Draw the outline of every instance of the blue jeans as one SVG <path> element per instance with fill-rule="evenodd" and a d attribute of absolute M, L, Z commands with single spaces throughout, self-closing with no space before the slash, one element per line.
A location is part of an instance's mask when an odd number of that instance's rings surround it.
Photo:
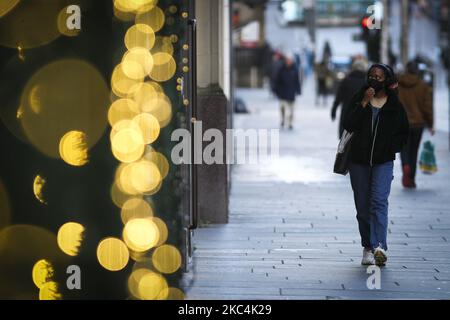
<path fill-rule="evenodd" d="M 393 176 L 393 160 L 385 163 L 373 165 L 374 166 L 352 163 L 349 164 L 349 170 L 351 183 L 354 194 L 354 199 L 357 212 L 357 217 L 361 239 L 362 246 L 369 249 L 373 249 L 380 246 L 387 251 L 388 204 L 388 198 L 390 193 Z"/>

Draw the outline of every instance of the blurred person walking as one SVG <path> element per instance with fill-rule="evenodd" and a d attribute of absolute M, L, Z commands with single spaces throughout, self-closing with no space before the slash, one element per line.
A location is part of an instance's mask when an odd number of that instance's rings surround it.
<path fill-rule="evenodd" d="M 283 55 L 279 50 L 275 50 L 272 56 L 272 59 L 271 64 L 269 70 L 269 74 L 270 90 L 272 94 L 276 96 L 276 82 L 280 71 L 284 64 L 284 59 Z"/>
<path fill-rule="evenodd" d="M 330 83 L 332 80 L 332 74 L 327 61 L 324 60 L 315 66 L 316 81 L 316 99 L 315 103 L 317 107 L 319 104 L 320 97 L 323 97 L 323 105 L 326 106 L 327 102 L 327 98 L 329 91 Z"/>
<path fill-rule="evenodd" d="M 339 138 L 342 137 L 344 119 L 349 107 L 349 104 L 353 96 L 363 87 L 366 82 L 366 74 L 368 66 L 367 62 L 362 59 L 356 59 L 353 63 L 351 72 L 343 79 L 339 85 L 332 108 L 331 113 L 331 118 L 333 122 L 336 118 L 336 115 L 338 107 L 341 106 L 341 108 L 338 131 Z"/>
<path fill-rule="evenodd" d="M 419 76 L 419 71 L 417 63 L 411 61 L 407 64 L 406 73 L 399 77 L 399 98 L 403 105 L 407 114 L 410 127 L 408 141 L 401 153 L 402 171 L 403 171 L 402 184 L 405 188 L 416 188 L 416 184 L 415 180 L 418 156 L 418 152 L 420 145 L 423 132 L 425 128 L 428 128 L 431 134 L 434 135 L 434 123 L 432 99 L 432 90 Z"/>
<path fill-rule="evenodd" d="M 294 109 L 296 96 L 301 94 L 301 86 L 299 76 L 299 72 L 296 66 L 293 55 L 288 54 L 283 60 L 283 64 L 278 73 L 274 83 L 275 93 L 280 101 L 281 121 L 281 128 L 284 128 L 285 124 L 291 129 L 293 129 Z"/>
<path fill-rule="evenodd" d="M 354 97 L 350 103 L 349 111 L 344 120 L 344 128 L 353 134 L 351 142 L 349 170 L 351 183 L 354 194 L 354 198 L 363 250 L 363 257 L 361 263 L 365 265 L 376 264 L 380 266 L 386 265 L 387 257 L 388 199 L 390 194 L 394 164 L 396 153 L 400 152 L 407 141 L 409 126 L 406 114 L 396 92 L 397 81 L 392 68 L 384 64 L 373 64 L 367 74 L 367 84 Z"/>

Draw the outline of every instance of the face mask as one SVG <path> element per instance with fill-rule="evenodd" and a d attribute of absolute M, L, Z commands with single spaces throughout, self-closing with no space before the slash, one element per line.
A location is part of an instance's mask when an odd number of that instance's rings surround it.
<path fill-rule="evenodd" d="M 377 93 L 383 89 L 384 87 L 384 82 L 378 81 L 374 79 L 368 79 L 368 85 L 374 89 L 376 93 Z"/>

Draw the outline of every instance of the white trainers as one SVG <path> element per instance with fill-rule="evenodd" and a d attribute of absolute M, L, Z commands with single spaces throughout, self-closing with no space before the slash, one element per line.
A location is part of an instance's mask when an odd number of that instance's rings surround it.
<path fill-rule="evenodd" d="M 374 265 L 375 263 L 374 255 L 370 249 L 365 249 L 364 247 L 363 252 L 363 257 L 361 263 L 363 265 Z"/>
<path fill-rule="evenodd" d="M 386 264 L 387 258 L 387 254 L 385 250 L 380 247 L 378 247 L 374 250 L 374 254 L 375 264 L 378 266 L 383 266 Z"/>

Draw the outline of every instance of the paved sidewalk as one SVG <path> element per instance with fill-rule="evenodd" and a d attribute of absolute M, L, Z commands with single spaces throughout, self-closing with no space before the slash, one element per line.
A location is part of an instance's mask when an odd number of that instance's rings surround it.
<path fill-rule="evenodd" d="M 314 107 L 311 97 L 303 97 L 297 101 L 294 131 L 280 131 L 280 158 L 269 165 L 237 165 L 233 167 L 230 206 L 230 222 L 226 225 L 214 225 L 197 230 L 194 237 L 195 249 L 191 272 L 185 276 L 185 289 L 188 299 L 450 299 L 450 157 L 446 134 L 438 132 L 434 139 L 437 145 L 439 172 L 431 177 L 418 173 L 418 190 L 404 191 L 400 184 L 400 163 L 396 161 L 396 170 L 390 200 L 388 246 L 389 259 L 387 267 L 381 269 L 381 290 L 368 290 L 366 283 L 369 276 L 365 267 L 360 265 L 361 249 L 351 189 L 348 179 L 331 173 L 337 142 L 337 123 L 330 122 L 329 107 Z M 278 104 L 263 90 L 239 90 L 238 94 L 249 103 L 251 114 L 235 116 L 235 128 L 277 128 L 279 123 Z"/>

